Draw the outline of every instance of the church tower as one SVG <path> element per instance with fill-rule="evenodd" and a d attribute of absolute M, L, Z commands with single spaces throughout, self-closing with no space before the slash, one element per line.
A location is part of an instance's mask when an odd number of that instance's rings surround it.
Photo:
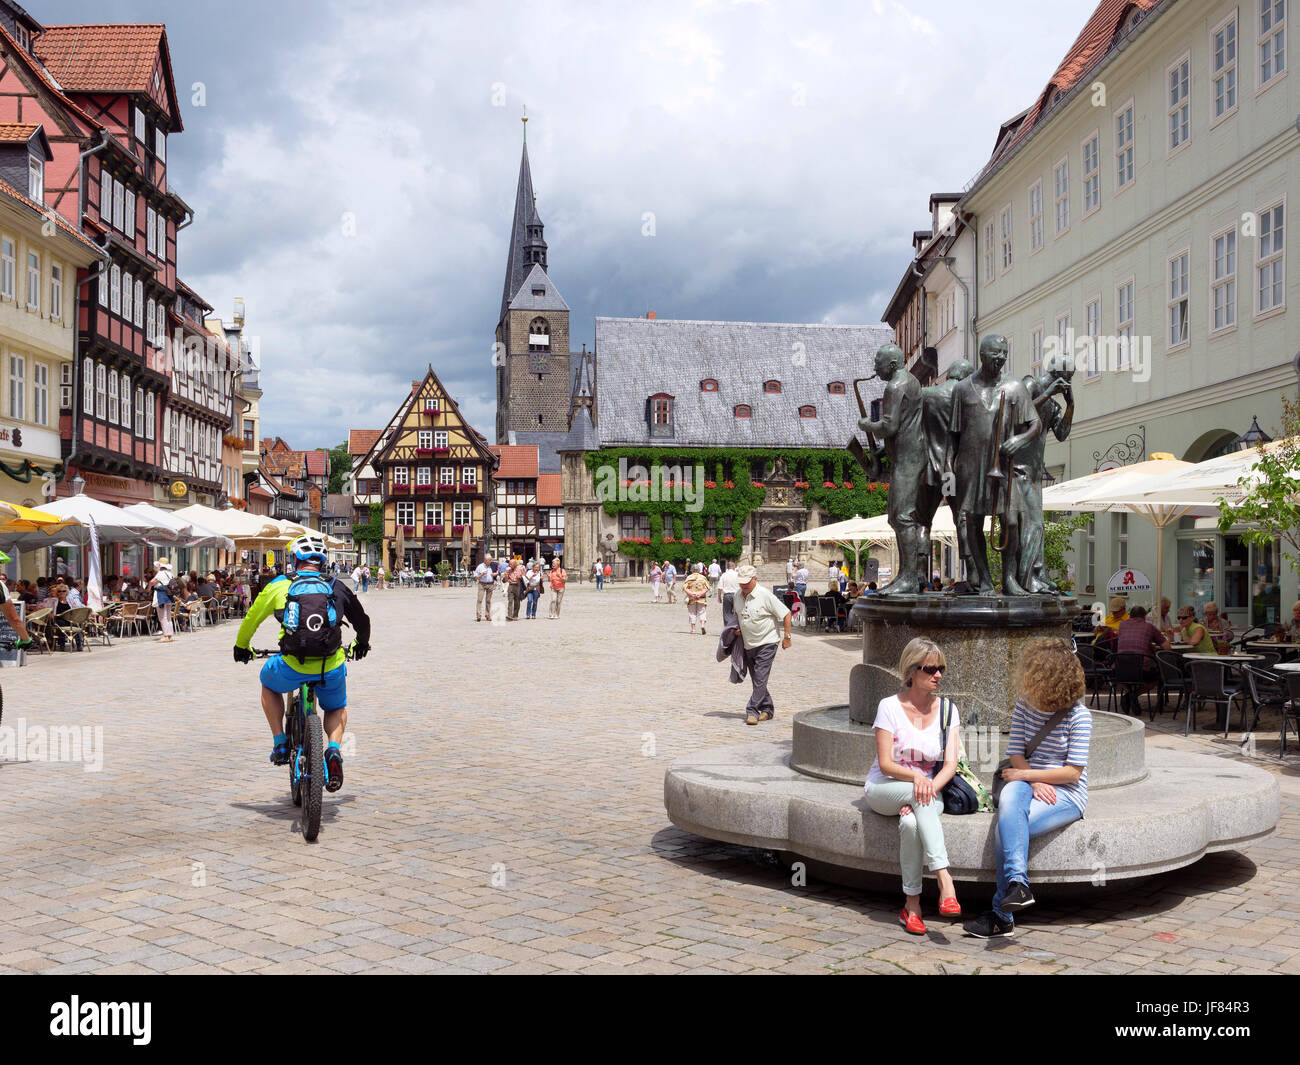
<path fill-rule="evenodd" d="M 572 402 L 571 364 L 569 348 L 569 308 L 547 274 L 547 250 L 543 224 L 537 212 L 527 150 L 525 116 L 524 137 L 499 321 L 496 330 L 497 402 L 496 443 L 510 443 L 510 432 L 567 432 Z"/>

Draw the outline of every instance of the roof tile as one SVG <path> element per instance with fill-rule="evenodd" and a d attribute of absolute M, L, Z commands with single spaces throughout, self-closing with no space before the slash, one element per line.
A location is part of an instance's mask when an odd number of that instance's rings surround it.
<path fill-rule="evenodd" d="M 491 445 L 489 449 L 500 458 L 500 464 L 494 475 L 494 479 L 514 478 L 519 479 L 530 479 L 538 477 L 539 450 L 537 446 L 529 445 Z"/>
<path fill-rule="evenodd" d="M 34 41 L 34 50 L 54 79 L 68 92 L 118 91 L 131 92 L 148 92 L 164 28 L 163 24 L 90 24 L 80 25 L 48 26 Z"/>

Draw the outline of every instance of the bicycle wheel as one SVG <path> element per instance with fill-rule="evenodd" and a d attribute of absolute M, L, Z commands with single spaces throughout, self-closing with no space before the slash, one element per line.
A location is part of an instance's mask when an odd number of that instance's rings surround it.
<path fill-rule="evenodd" d="M 290 754 L 289 769 L 292 801 L 295 806 L 302 806 L 302 787 L 298 775 L 298 771 L 302 741 L 301 715 L 298 694 L 295 692 L 290 695 L 288 712 L 286 716 L 287 736 Z"/>
<path fill-rule="evenodd" d="M 324 776 L 324 746 L 322 721 L 319 715 L 313 712 L 304 715 L 304 742 L 303 747 L 306 769 L 303 775 L 303 805 L 302 828 L 304 838 L 308 841 L 314 841 L 319 833 L 322 809 Z"/>

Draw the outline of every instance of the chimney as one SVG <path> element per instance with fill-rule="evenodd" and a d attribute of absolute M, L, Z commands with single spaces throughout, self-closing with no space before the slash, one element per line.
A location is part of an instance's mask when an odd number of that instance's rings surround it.
<path fill-rule="evenodd" d="M 657 316 L 655 311 L 651 310 L 645 314 L 646 319 L 650 320 L 654 320 Z"/>

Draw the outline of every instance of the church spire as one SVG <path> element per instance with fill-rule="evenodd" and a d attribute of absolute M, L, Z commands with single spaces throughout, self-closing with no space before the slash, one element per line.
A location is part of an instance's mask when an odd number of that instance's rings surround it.
<path fill-rule="evenodd" d="M 505 318 L 507 309 L 534 264 L 538 264 L 545 270 L 547 266 L 547 247 L 543 235 L 543 224 L 537 212 L 526 144 L 527 114 L 523 118 L 524 140 L 519 174 L 499 321 Z"/>

